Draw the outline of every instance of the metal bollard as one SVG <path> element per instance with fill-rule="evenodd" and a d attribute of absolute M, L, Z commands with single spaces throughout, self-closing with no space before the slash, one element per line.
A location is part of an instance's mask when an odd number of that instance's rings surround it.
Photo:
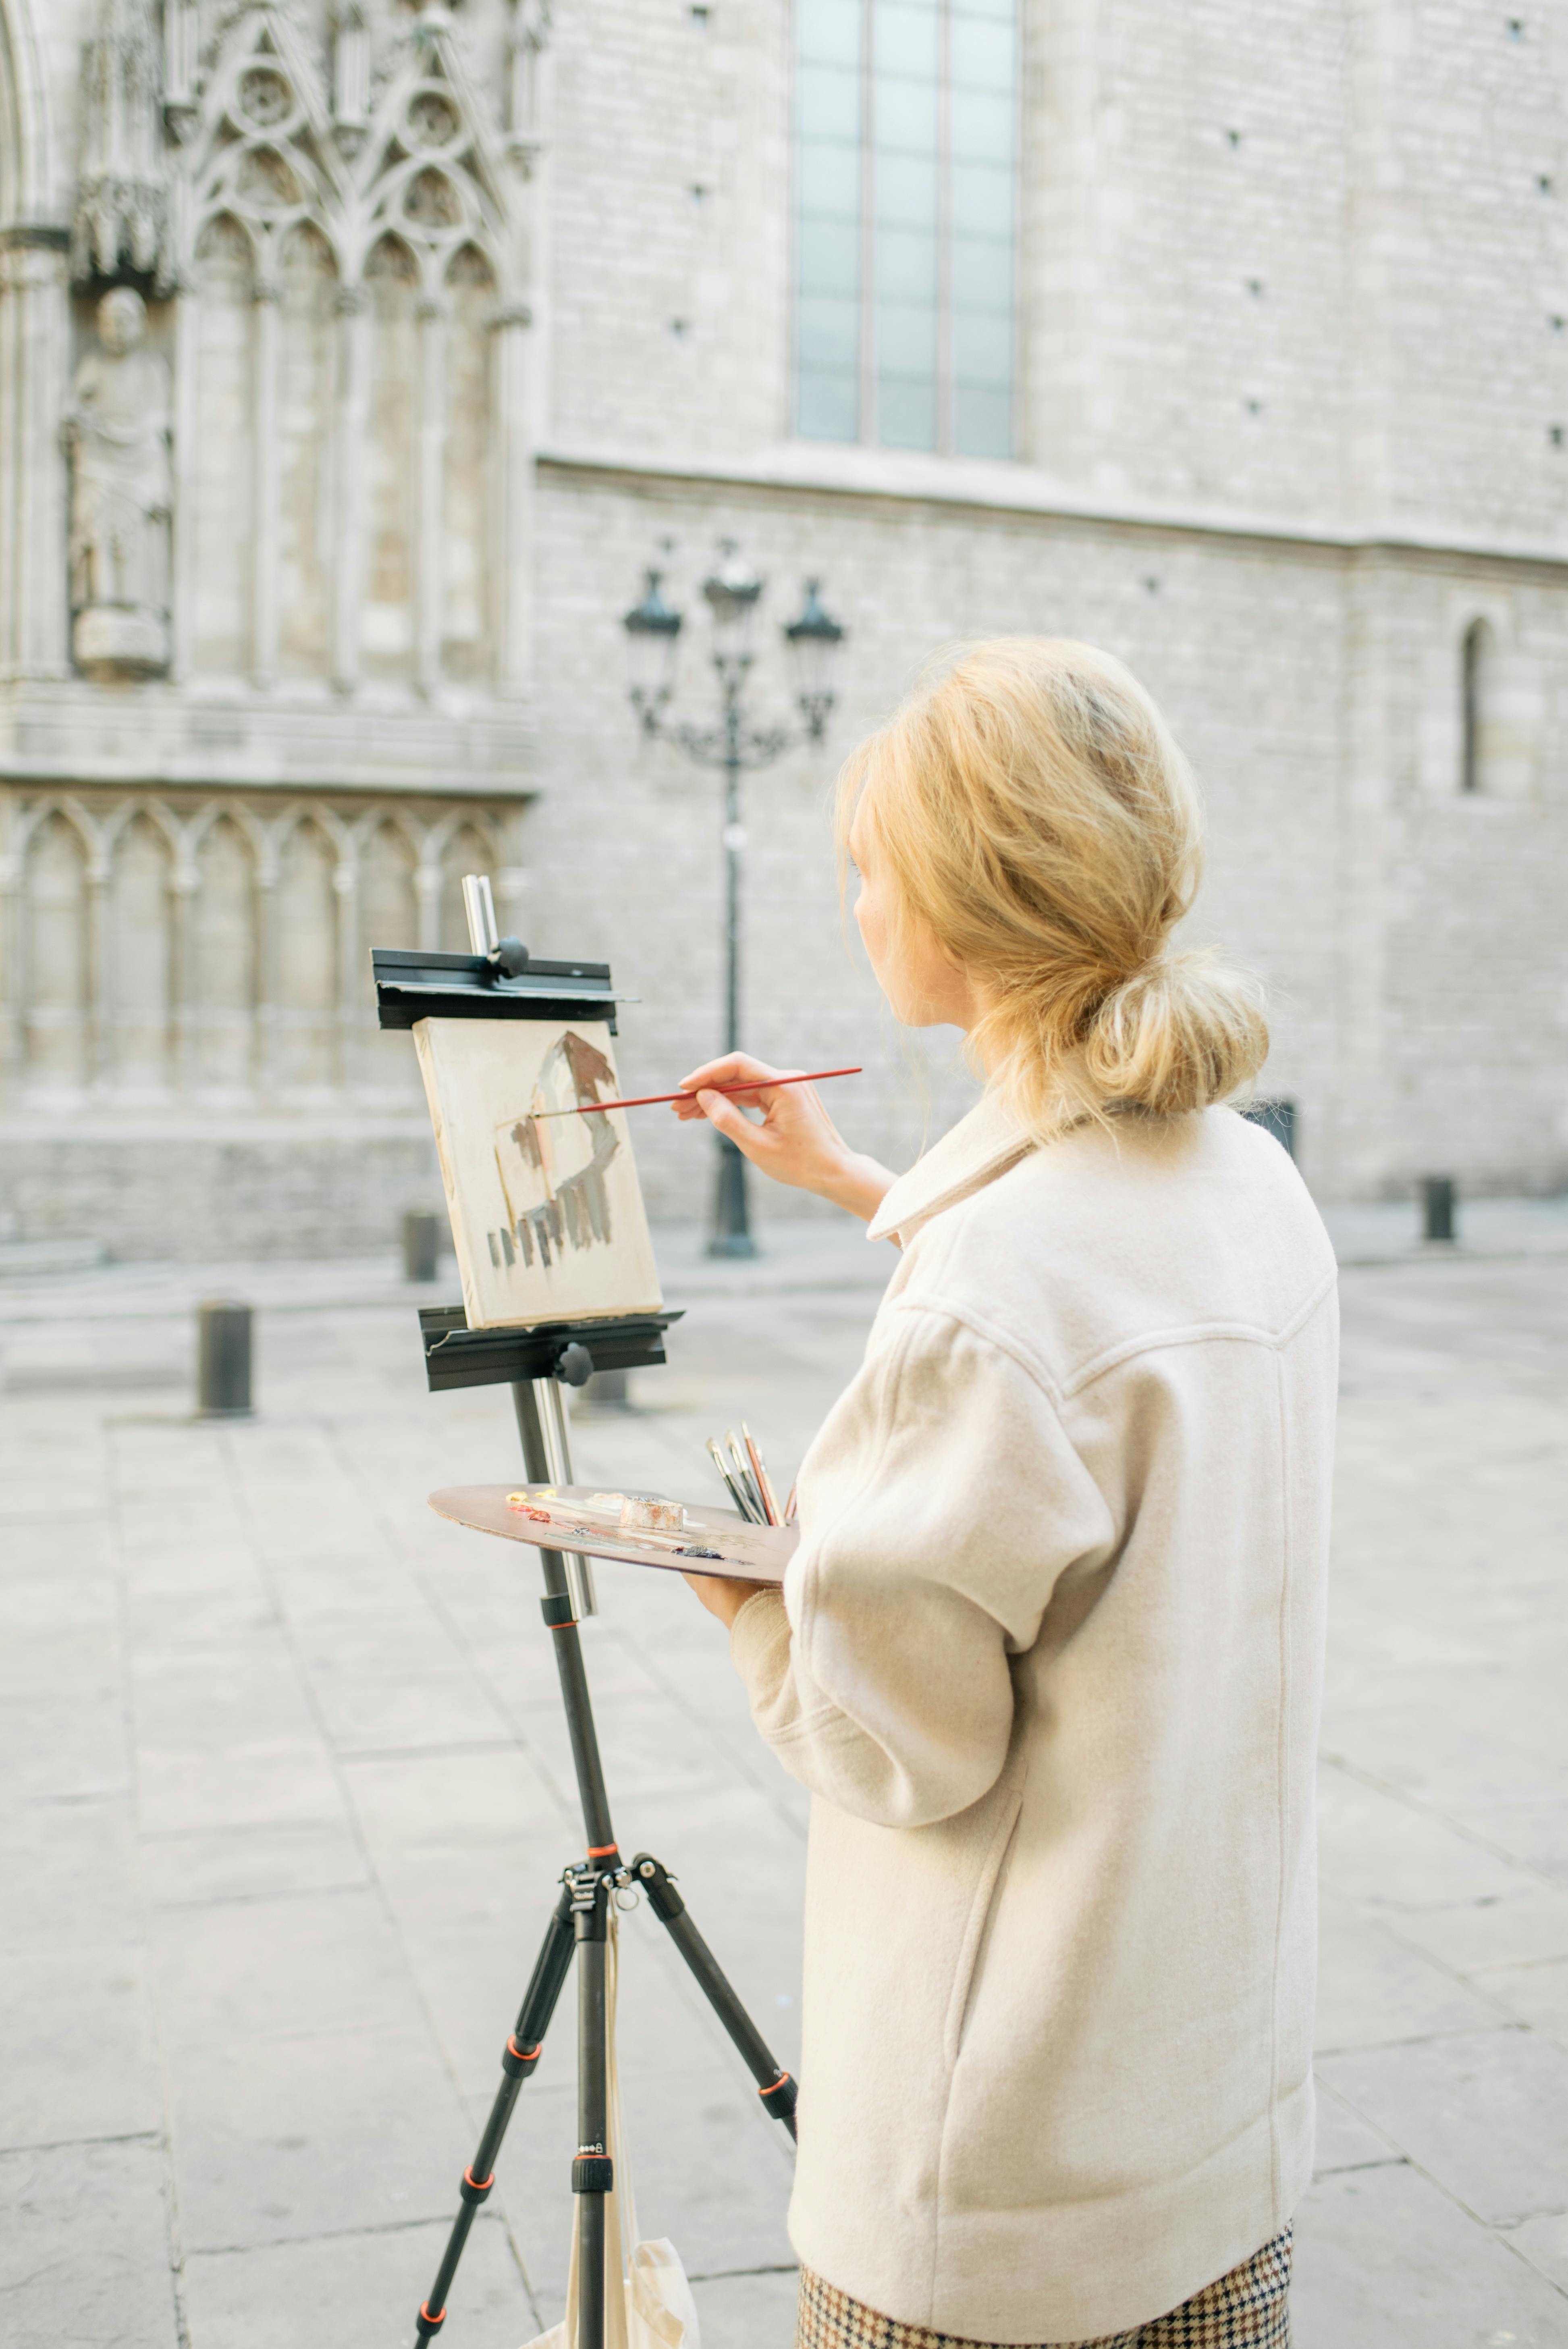
<path fill-rule="evenodd" d="M 409 1211 L 404 1215 L 402 1225 L 402 1244 L 405 1278 L 411 1282 L 432 1282 L 437 1278 L 439 1241 L 439 1223 L 436 1213 L 426 1211 Z"/>
<path fill-rule="evenodd" d="M 234 1417 L 253 1414 L 252 1357 L 253 1313 L 249 1305 L 225 1300 L 208 1300 L 198 1306 L 198 1415 L 204 1417 Z"/>
<path fill-rule="evenodd" d="M 1420 1180 L 1423 1223 L 1423 1239 L 1428 1243 L 1453 1243 L 1456 1237 L 1455 1222 L 1456 1185 L 1453 1178 L 1446 1176 L 1428 1176 Z"/>

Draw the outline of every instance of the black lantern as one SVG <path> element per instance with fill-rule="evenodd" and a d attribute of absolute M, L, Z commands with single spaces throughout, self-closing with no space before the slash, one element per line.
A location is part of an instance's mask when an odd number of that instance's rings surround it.
<path fill-rule="evenodd" d="M 704 581 L 702 592 L 710 607 L 713 624 L 714 657 L 722 676 L 743 673 L 752 658 L 750 646 L 755 612 L 762 592 L 762 582 L 740 558 L 738 543 L 725 539 L 719 543 L 720 563 L 718 568 Z"/>
<path fill-rule="evenodd" d="M 625 614 L 623 624 L 627 636 L 630 698 L 648 732 L 656 730 L 658 712 L 668 700 L 673 687 L 676 645 L 683 617 L 665 604 L 660 591 L 664 573 L 652 567 L 645 572 L 645 591 L 641 602 Z"/>
<path fill-rule="evenodd" d="M 807 579 L 800 616 L 782 630 L 789 648 L 797 700 L 812 740 L 820 740 L 836 699 L 831 680 L 844 631 L 821 605 L 819 595 L 820 580 Z"/>

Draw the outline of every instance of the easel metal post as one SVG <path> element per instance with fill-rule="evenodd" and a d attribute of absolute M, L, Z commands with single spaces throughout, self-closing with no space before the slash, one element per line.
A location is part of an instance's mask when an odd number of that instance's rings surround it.
<path fill-rule="evenodd" d="M 605 2198 L 614 2184 L 608 2146 L 608 2028 L 606 1990 L 609 1899 L 620 1889 L 641 1889 L 753 2076 L 763 2107 L 795 2137 L 796 2082 L 779 2064 L 692 1920 L 665 1866 L 647 1852 L 624 1861 L 614 1834 L 577 1623 L 593 1606 L 587 1559 L 542 1547 L 542 1617 L 552 1637 L 586 1837 L 585 1859 L 569 1867 L 501 2063 L 502 2077 L 460 2193 L 460 2204 L 428 2298 L 419 2310 L 415 2333 L 423 2349 L 446 2323 L 446 2302 L 475 2218 L 494 2186 L 495 2165 L 523 2081 L 533 2073 L 573 1959 L 578 1965 L 579 2147 L 571 2169 L 578 2228 L 579 2308 L 576 2349 L 604 2349 L 606 2302 Z M 418 1312 L 430 1388 L 510 1383 L 529 1481 L 571 1484 L 570 1449 L 560 1379 L 578 1384 L 591 1372 L 663 1361 L 663 1334 L 673 1311 L 539 1329 L 469 1330 L 460 1309 L 421 1309 Z M 472 958 L 378 949 L 373 957 L 381 1025 L 407 1027 L 421 1016 L 614 1018 L 607 966 L 533 965 L 517 940 L 497 940 L 487 878 L 471 874 L 463 880 L 475 949 Z"/>

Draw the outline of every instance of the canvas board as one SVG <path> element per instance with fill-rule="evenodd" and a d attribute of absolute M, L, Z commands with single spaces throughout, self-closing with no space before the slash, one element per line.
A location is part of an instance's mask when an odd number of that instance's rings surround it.
<path fill-rule="evenodd" d="M 624 1111 L 540 1117 L 538 1112 L 615 1099 L 620 1090 L 607 1022 L 449 1019 L 418 1020 L 413 1032 L 435 1133 L 469 1327 L 480 1329 L 618 1316 L 659 1309 L 662 1294 Z"/>

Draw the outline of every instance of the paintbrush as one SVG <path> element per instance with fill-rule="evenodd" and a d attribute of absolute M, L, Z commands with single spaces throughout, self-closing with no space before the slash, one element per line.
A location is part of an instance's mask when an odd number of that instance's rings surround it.
<path fill-rule="evenodd" d="M 664 1094 L 576 1103 L 564 1108 L 530 1112 L 536 1119 L 578 1113 L 583 1114 L 696 1099 L 696 1091 L 683 1090 Z M 726 1093 L 747 1093 L 775 1087 L 817 1081 L 862 1072 L 861 1066 L 780 1077 L 775 1077 L 707 1086 L 699 1090 Z"/>
<path fill-rule="evenodd" d="M 748 1522 L 761 1522 L 753 1506 L 749 1495 L 743 1489 L 737 1477 L 726 1462 L 716 1440 L 710 1437 L 707 1442 L 707 1447 L 741 1516 Z"/>
<path fill-rule="evenodd" d="M 737 1477 L 750 1500 L 755 1521 L 763 1524 L 769 1522 L 761 1492 L 733 1429 L 727 1431 L 725 1441 Z"/>
<path fill-rule="evenodd" d="M 742 1433 L 757 1483 L 761 1495 L 769 1524 L 777 1526 L 782 1523 L 781 1515 L 761 1453 L 747 1424 L 742 1422 Z"/>

